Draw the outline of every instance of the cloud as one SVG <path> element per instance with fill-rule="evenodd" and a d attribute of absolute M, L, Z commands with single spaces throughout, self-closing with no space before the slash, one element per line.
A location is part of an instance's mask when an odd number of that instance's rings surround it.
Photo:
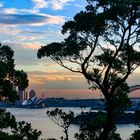
<path fill-rule="evenodd" d="M 2 26 L 2 28 L 0 28 L 0 33 L 4 35 L 4 34 L 13 36 L 14 35 L 18 34 L 20 31 L 21 30 L 16 29 L 12 30 L 10 29 L 6 26 Z"/>
<path fill-rule="evenodd" d="M 36 6 L 33 8 L 38 9 L 44 8 L 48 6 L 48 2 L 44 0 L 32 0 L 32 1 L 35 5 Z"/>
<path fill-rule="evenodd" d="M 3 7 L 3 3 L 0 3 L 0 7 Z"/>
<path fill-rule="evenodd" d="M 14 14 L 18 11 L 17 10 L 16 8 L 5 8 L 4 10 L 3 8 L 3 13 L 8 14 Z"/>
<path fill-rule="evenodd" d="M 32 50 L 36 49 L 39 49 L 40 47 L 40 45 L 31 43 L 26 43 L 22 46 L 26 49 L 34 49 Z"/>
<path fill-rule="evenodd" d="M 32 72 L 28 72 L 30 78 L 30 82 L 31 84 L 35 84 L 37 80 L 38 82 L 39 83 L 44 85 L 44 88 L 49 89 L 88 89 L 89 86 L 88 85 L 86 81 L 83 77 L 80 76 L 82 75 L 72 73 L 70 72 L 59 71 L 55 72 L 44 72 L 34 71 Z"/>
<path fill-rule="evenodd" d="M 40 97 L 42 93 L 46 93 L 46 96 L 49 97 L 58 97 L 73 98 L 77 98 L 75 97 L 82 98 L 88 98 L 99 97 L 100 94 L 98 95 L 99 92 L 95 91 L 94 92 L 88 89 L 88 85 L 85 79 L 83 78 L 78 74 L 64 71 L 50 72 L 35 71 L 31 71 L 29 72 L 28 73 L 30 83 L 29 88 L 30 89 L 34 88 L 37 92 L 39 98 Z"/>
<path fill-rule="evenodd" d="M 133 86 L 131 85 L 135 85 L 140 84 L 140 71 L 136 70 L 138 71 L 136 72 L 135 72 L 129 76 L 129 79 L 128 77 L 127 81 L 129 84 L 129 85 Z M 140 70 L 140 68 L 138 69 Z"/>
<path fill-rule="evenodd" d="M 43 25 L 56 24 L 63 24 L 65 20 L 64 21 L 64 17 L 59 16 L 55 16 L 44 14 L 1 14 L 0 19 L 0 24 L 13 25 L 30 25 L 39 26 Z"/>
<path fill-rule="evenodd" d="M 98 90 L 96 90 L 92 91 L 88 89 L 89 85 L 87 83 L 85 79 L 78 74 L 64 71 L 51 72 L 33 71 L 29 71 L 28 74 L 30 80 L 30 84 L 29 88 L 31 89 L 32 88 L 36 90 L 39 98 L 43 92 L 48 97 L 56 97 L 73 98 L 77 98 L 75 97 L 82 98 L 100 98 L 101 94 L 102 93 Z M 129 94 L 130 97 L 139 97 L 139 93 L 140 89 Z M 139 73 L 134 73 L 133 77 L 139 77 L 138 74 Z M 135 79 L 130 79 L 129 83 L 135 81 Z M 137 79 L 138 81 L 138 78 Z"/>
<path fill-rule="evenodd" d="M 62 10 L 65 5 L 69 2 L 70 2 L 75 0 L 49 0 L 51 1 L 45 0 L 33 0 L 31 1 L 35 4 L 34 9 L 49 8 L 53 9 L 54 10 Z"/>
<path fill-rule="evenodd" d="M 1 12 L 0 13 L 11 14 L 22 13 L 20 14 L 26 13 L 24 14 L 29 13 L 33 13 L 31 14 L 35 13 L 33 14 L 38 13 L 39 13 L 39 10 L 35 9 L 24 9 L 10 8 L 3 8 Z"/>

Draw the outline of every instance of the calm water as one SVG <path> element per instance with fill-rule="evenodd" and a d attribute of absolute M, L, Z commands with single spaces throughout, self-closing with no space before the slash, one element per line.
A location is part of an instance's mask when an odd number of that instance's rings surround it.
<path fill-rule="evenodd" d="M 18 121 L 26 121 L 31 123 L 33 127 L 34 128 L 42 131 L 42 136 L 40 137 L 45 139 L 49 138 L 55 138 L 59 139 L 63 134 L 63 130 L 55 124 L 47 117 L 46 112 L 48 110 L 53 109 L 55 108 L 43 109 L 27 109 L 7 108 L 7 111 L 9 111 L 15 116 Z M 118 129 L 116 130 L 120 133 L 123 140 L 127 140 L 127 139 L 134 131 L 134 130 L 138 128 L 139 127 L 131 124 L 128 125 L 118 125 L 117 127 Z M 70 139 L 73 140 L 74 140 L 73 135 L 77 132 L 79 127 L 75 125 L 72 125 L 69 131 Z M 64 112 L 65 111 L 71 110 L 78 114 L 79 112 L 80 114 L 81 110 L 80 108 L 63 108 Z M 88 107 L 85 111 L 89 110 Z"/>

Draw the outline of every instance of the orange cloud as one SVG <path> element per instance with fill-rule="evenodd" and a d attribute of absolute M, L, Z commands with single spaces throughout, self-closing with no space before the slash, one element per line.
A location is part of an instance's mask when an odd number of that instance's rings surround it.
<path fill-rule="evenodd" d="M 87 89 L 83 90 L 77 89 L 78 90 L 68 89 L 69 90 L 61 89 L 62 90 L 58 89 L 50 89 L 52 90 L 44 89 L 35 89 L 37 93 L 37 96 L 40 97 L 42 96 L 42 92 L 45 96 L 45 98 L 49 98 L 54 97 L 59 98 L 63 97 L 64 98 L 74 99 L 79 98 L 79 99 L 90 98 L 88 99 L 93 98 L 100 98 L 101 96 L 100 92 L 98 91 L 92 91 Z"/>
<path fill-rule="evenodd" d="M 56 97 L 73 98 L 99 98 L 101 97 L 101 93 L 99 90 L 93 91 L 89 90 L 88 88 L 89 86 L 86 81 L 81 75 L 74 73 L 62 71 L 52 72 L 48 72 L 34 71 L 28 73 L 30 81 L 30 84 L 29 89 L 33 89 L 32 88 L 36 90 L 38 97 L 41 97 L 42 93 L 44 93 L 46 97 Z M 140 97 L 140 90 L 136 90 L 138 91 L 134 91 L 128 95 L 131 97 Z M 132 78 L 130 76 L 129 82 L 133 83 L 134 81 L 134 79 L 130 79 Z M 138 76 L 136 73 L 135 76 Z M 138 83 L 138 80 L 137 81 Z"/>
<path fill-rule="evenodd" d="M 39 49 L 40 47 L 40 45 L 36 44 L 28 43 L 24 43 L 23 46 L 24 48 L 29 49 Z"/>

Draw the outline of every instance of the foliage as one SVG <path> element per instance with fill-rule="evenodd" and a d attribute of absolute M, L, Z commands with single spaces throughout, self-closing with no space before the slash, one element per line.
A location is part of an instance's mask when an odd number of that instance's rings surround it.
<path fill-rule="evenodd" d="M 32 129 L 31 124 L 29 123 L 23 122 L 25 121 L 19 122 L 17 122 L 14 116 L 9 113 L 11 112 L 6 112 L 5 110 L 1 109 L 0 110 L 0 125 L 1 123 L 0 128 L 0 139 L 5 140 L 26 140 L 24 139 L 33 140 L 38 140 L 39 136 L 41 135 L 41 131 L 35 130 L 37 129 Z M 11 129 L 11 134 L 4 132 L 3 129 L 7 129 L 8 127 L 10 131 Z"/>
<path fill-rule="evenodd" d="M 135 130 L 133 134 L 131 136 L 129 140 L 139 140 L 140 138 L 140 127 L 139 125 L 139 129 Z M 134 114 L 135 118 L 136 124 L 139 124 L 140 126 L 140 110 L 136 110 Z"/>
<path fill-rule="evenodd" d="M 140 129 L 136 130 L 135 130 L 133 134 L 131 136 L 129 140 L 139 140 L 140 138 Z"/>
<path fill-rule="evenodd" d="M 1 83 L 2 88 L 0 89 L 2 89 L 1 94 L 3 96 L 8 97 L 8 101 L 11 103 L 14 103 L 16 99 L 17 100 L 19 98 L 16 91 L 13 90 L 13 84 L 8 80 L 3 80 L 2 85 Z"/>
<path fill-rule="evenodd" d="M 14 65 L 15 67 L 14 61 L 14 57 L 13 59 L 14 55 L 14 52 L 9 46 L 0 44 L 0 62 L 2 62 L 6 64 L 7 70 L 7 77 L 11 78 L 12 75 L 13 77 L 14 69 Z"/>
<path fill-rule="evenodd" d="M 83 123 L 80 127 L 79 132 L 81 133 L 76 133 L 75 136 L 76 139 L 79 140 L 96 140 L 98 139 L 101 132 L 102 132 L 101 130 L 104 124 L 105 119 L 104 116 L 99 113 L 97 115 L 95 119 L 94 120 L 92 119 L 85 118 L 83 112 L 81 115 L 83 114 Z"/>
<path fill-rule="evenodd" d="M 16 137 L 16 136 L 8 134 L 9 133 L 3 132 L 0 131 L 0 139 L 3 140 L 18 140 Z"/>
<path fill-rule="evenodd" d="M 68 134 L 68 130 L 72 123 L 74 118 L 74 113 L 71 111 L 70 111 L 67 113 L 62 111 L 62 109 L 60 109 L 56 108 L 56 109 L 49 111 L 47 111 L 47 114 L 49 118 L 59 126 L 63 128 L 63 132 L 65 133 L 65 138 L 61 137 L 62 140 L 69 140 Z"/>
<path fill-rule="evenodd" d="M 0 124 L 0 130 L 2 130 L 2 129 L 10 127 L 11 128 L 15 128 L 16 126 L 16 121 L 14 116 L 9 113 L 11 112 L 6 112 L 5 110 L 1 109 L 0 110 L 0 122 L 1 126 Z"/>
<path fill-rule="evenodd" d="M 23 90 L 27 88 L 28 86 L 28 82 L 29 82 L 27 74 L 22 70 L 21 71 L 17 70 L 16 69 L 14 76 L 14 84 L 18 86 L 20 90 Z"/>
<path fill-rule="evenodd" d="M 0 77 L 0 81 L 1 81 L 6 77 L 7 69 L 5 63 L 4 64 L 1 60 L 0 63 L 0 71 L 1 69 Z"/>
<path fill-rule="evenodd" d="M 26 89 L 28 86 L 28 77 L 26 73 L 22 70 L 21 71 L 17 70 L 15 70 L 14 65 L 15 67 L 14 60 L 14 52 L 9 46 L 0 44 L 0 71 L 1 69 L 0 78 L 0 96 L 5 97 L 10 103 L 14 103 L 15 101 L 19 99 L 19 97 L 17 95 L 16 91 L 13 90 L 13 87 L 14 85 L 19 87 L 22 90 Z"/>
<path fill-rule="evenodd" d="M 75 134 L 75 138 L 78 140 L 100 140 L 100 135 L 102 134 L 103 128 L 105 124 L 106 117 L 106 113 L 102 112 L 101 113 L 100 111 L 96 113 L 96 116 L 94 113 L 94 119 L 93 119 L 90 117 L 84 117 L 85 114 L 84 113 L 80 114 L 83 115 L 82 123 L 79 130 L 79 131 L 80 132 Z M 121 140 L 120 135 L 115 132 L 116 131 L 115 127 L 114 130 L 113 128 L 109 135 L 109 140 Z"/>
<path fill-rule="evenodd" d="M 78 140 L 100 140 L 100 136 L 102 132 L 102 128 L 97 127 L 97 124 L 95 127 L 95 124 L 91 124 L 91 121 L 90 123 L 84 124 L 81 126 L 80 127 L 80 131 L 79 135 L 78 133 L 75 134 L 75 138 Z M 117 133 L 115 133 L 115 130 L 113 130 L 110 132 L 109 139 L 110 140 L 121 140 L 120 135 Z"/>
<path fill-rule="evenodd" d="M 35 129 L 36 130 L 32 129 L 32 128 L 30 123 L 27 123 L 23 121 L 22 122 L 18 122 L 16 128 L 15 126 L 14 130 L 12 130 L 13 135 L 17 137 L 17 138 L 21 140 L 24 139 L 34 140 L 38 140 L 39 136 L 41 135 L 41 131 L 37 131 L 39 130 Z"/>
<path fill-rule="evenodd" d="M 140 124 L 140 110 L 136 110 L 134 114 L 135 118 L 136 124 Z"/>

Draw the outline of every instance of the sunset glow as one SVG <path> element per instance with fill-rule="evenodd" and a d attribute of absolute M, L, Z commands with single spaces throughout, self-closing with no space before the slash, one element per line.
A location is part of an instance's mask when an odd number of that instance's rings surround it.
<path fill-rule="evenodd" d="M 14 50 L 15 54 L 15 58 L 16 68 L 21 70 L 22 69 L 27 72 L 30 80 L 29 85 L 28 91 L 31 89 L 36 89 L 38 97 L 41 97 L 42 93 L 44 93 L 46 97 L 53 97 L 76 98 L 100 98 L 100 94 L 99 91 L 92 91 L 88 89 L 89 87 L 86 80 L 81 75 L 74 73 L 68 71 L 48 59 L 44 58 L 40 60 L 37 57 L 37 51 L 41 46 L 54 41 L 61 41 L 66 37 L 61 34 L 61 28 L 65 21 L 71 20 L 76 13 L 84 9 L 85 4 L 86 6 L 86 1 L 76 0 L 52 0 L 48 1 L 42 0 L 25 0 L 21 1 L 17 0 L 0 0 L 0 26 L 1 24 L 0 31 L 0 40 L 3 44 L 7 44 Z M 127 80 L 130 85 L 140 84 L 140 68 Z M 139 91 L 135 91 L 134 96 L 139 96 Z M 130 95 L 133 96 L 133 94 Z"/>

